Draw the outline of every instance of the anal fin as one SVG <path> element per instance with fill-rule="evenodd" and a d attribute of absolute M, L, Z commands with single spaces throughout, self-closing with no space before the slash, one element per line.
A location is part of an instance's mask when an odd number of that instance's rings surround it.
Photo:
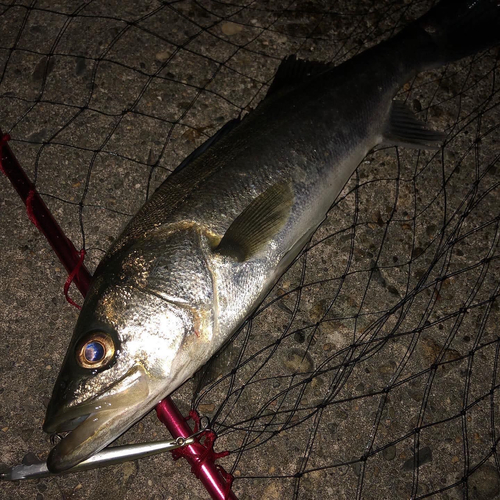
<path fill-rule="evenodd" d="M 430 129 L 426 124 L 419 120 L 411 110 L 403 103 L 399 101 L 394 101 L 393 100 L 388 123 L 384 132 L 384 144 L 396 145 L 419 149 L 438 149 L 446 136 L 444 133 Z"/>

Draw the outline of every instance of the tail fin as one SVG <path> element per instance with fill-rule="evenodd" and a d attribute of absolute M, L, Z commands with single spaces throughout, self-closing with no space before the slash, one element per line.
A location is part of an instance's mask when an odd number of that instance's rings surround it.
<path fill-rule="evenodd" d="M 463 58 L 490 47 L 500 44 L 500 0 L 441 0 L 436 6 L 397 35 L 395 39 L 405 42 L 409 39 L 419 39 L 418 45 L 410 44 L 417 49 L 411 56 L 415 58 L 420 70 L 433 68 Z"/>

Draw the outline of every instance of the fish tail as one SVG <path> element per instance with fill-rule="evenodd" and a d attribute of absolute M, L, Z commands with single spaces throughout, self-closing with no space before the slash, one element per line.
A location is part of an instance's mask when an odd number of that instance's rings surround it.
<path fill-rule="evenodd" d="M 405 46 L 407 55 L 417 67 L 417 72 L 438 67 L 474 54 L 478 52 L 500 44 L 500 0 L 441 0 L 436 6 L 397 35 L 393 40 Z"/>

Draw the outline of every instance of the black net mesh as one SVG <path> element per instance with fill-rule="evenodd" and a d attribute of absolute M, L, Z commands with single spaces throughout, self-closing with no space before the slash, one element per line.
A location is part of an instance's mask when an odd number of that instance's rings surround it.
<path fill-rule="evenodd" d="M 368 155 L 344 189 L 309 245 L 226 349 L 200 374 L 173 395 L 185 411 L 191 405 L 210 417 L 219 436 L 216 449 L 232 451 L 220 463 L 235 476 L 234 490 L 240 498 L 267 498 L 497 498 L 500 486 L 498 453 L 499 267 L 499 82 L 498 50 L 492 50 L 439 70 L 428 72 L 407 83 L 398 95 L 434 127 L 448 134 L 443 150 L 428 152 L 384 147 Z M 125 223 L 178 164 L 228 120 L 250 110 L 263 98 L 281 58 L 294 52 L 301 58 L 339 63 L 382 40 L 428 9 L 432 2 L 416 0 L 398 1 L 163 1 L 52 2 L 30 1 L 0 2 L 0 125 L 12 135 L 11 147 L 76 247 L 87 250 L 86 264 L 92 270 Z M 146 484 L 148 467 L 131 472 L 120 498 L 193 498 L 205 495 L 184 467 L 184 484 L 174 490 L 163 474 L 175 466 L 165 457 L 151 462 L 163 468 L 154 484 Z M 95 485 L 112 472 L 100 472 L 52 481 L 49 491 L 37 490 L 48 499 L 71 493 L 79 498 L 100 498 L 108 490 Z M 25 484 L 5 492 L 5 498 L 28 498 L 35 486 Z M 70 317 L 56 357 L 60 363 L 74 318 Z M 47 396 L 58 370 L 54 369 L 43 385 Z M 56 273 L 50 277 L 62 288 L 64 277 Z M 19 413 L 4 400 L 4 413 Z M 27 354 L 34 365 L 39 362 L 36 354 Z M 2 230 L 13 221 L 2 219 Z"/>

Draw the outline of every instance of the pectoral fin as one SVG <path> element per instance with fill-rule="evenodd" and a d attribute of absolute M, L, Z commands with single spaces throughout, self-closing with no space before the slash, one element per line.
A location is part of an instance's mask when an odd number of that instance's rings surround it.
<path fill-rule="evenodd" d="M 444 133 L 430 129 L 425 123 L 421 122 L 409 108 L 403 103 L 399 101 L 393 101 L 388 124 L 384 133 L 384 144 L 396 145 L 419 149 L 438 149 L 446 136 Z"/>
<path fill-rule="evenodd" d="M 290 183 L 279 183 L 270 187 L 250 203 L 233 222 L 226 232 L 216 250 L 219 254 L 231 257 L 240 262 L 247 260 L 259 252 L 284 226 L 290 214 L 294 196 Z"/>

